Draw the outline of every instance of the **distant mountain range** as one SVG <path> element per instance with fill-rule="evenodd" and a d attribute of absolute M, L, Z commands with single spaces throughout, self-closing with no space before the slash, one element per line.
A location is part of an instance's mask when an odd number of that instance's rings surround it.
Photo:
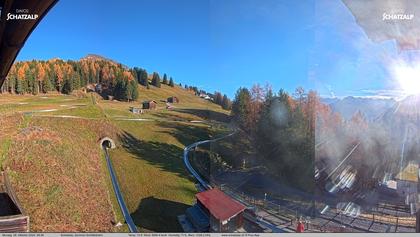
<path fill-rule="evenodd" d="M 351 119 L 353 115 L 360 111 L 368 122 L 367 124 L 354 122 L 347 123 L 343 123 L 341 128 L 347 136 L 358 140 L 362 145 L 359 150 L 360 154 L 359 159 L 364 161 L 368 166 L 375 167 L 374 177 L 380 177 L 388 173 L 396 175 L 411 162 L 418 162 L 420 151 L 420 95 L 412 95 L 398 101 L 391 99 L 350 97 L 340 98 L 321 98 L 322 103 L 329 105 L 334 112 L 340 113 L 343 118 L 347 120 Z M 332 142 L 328 151 L 335 155 L 336 150 L 341 150 L 339 138 L 334 146 Z"/>
<path fill-rule="evenodd" d="M 420 95 L 413 95 L 405 98 L 405 99 L 398 102 L 391 108 L 386 111 L 379 121 L 389 128 L 395 135 L 399 133 L 401 134 L 401 137 L 408 136 L 404 133 L 408 132 L 409 139 L 414 140 L 418 143 L 420 132 Z"/>
<path fill-rule="evenodd" d="M 368 98 L 348 96 L 341 99 L 337 98 L 321 98 L 321 102 L 329 105 L 334 112 L 340 113 L 343 118 L 347 120 L 351 119 L 352 116 L 359 111 L 362 112 L 366 119 L 370 121 L 382 116 L 385 112 L 391 108 L 396 105 L 397 101 L 393 99 L 372 98 Z"/>

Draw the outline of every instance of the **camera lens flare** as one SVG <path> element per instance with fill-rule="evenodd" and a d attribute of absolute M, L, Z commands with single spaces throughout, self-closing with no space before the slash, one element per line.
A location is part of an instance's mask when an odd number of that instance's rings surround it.
<path fill-rule="evenodd" d="M 401 63 L 402 62 L 395 64 L 393 67 L 393 77 L 394 77 L 403 93 L 407 95 L 411 95 L 420 94 L 420 63 L 413 64 Z"/>

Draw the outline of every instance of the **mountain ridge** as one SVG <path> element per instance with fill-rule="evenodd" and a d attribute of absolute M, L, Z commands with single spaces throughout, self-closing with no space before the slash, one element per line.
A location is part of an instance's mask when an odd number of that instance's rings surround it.
<path fill-rule="evenodd" d="M 349 96 L 342 98 L 321 98 L 321 102 L 325 103 L 331 107 L 332 111 L 340 113 L 346 120 L 349 120 L 353 115 L 359 111 L 365 115 L 368 120 L 372 120 L 379 116 L 394 105 L 397 101 L 391 98 L 390 99 L 382 98 L 368 98 L 362 97 Z"/>

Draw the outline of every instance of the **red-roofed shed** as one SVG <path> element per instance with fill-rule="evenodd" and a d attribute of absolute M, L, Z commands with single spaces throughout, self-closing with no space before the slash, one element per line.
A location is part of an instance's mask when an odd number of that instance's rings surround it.
<path fill-rule="evenodd" d="M 214 189 L 209 190 L 196 194 L 197 204 L 210 215 L 210 230 L 217 232 L 231 232 L 235 231 L 243 226 L 243 212 L 246 207 L 237 201 L 228 196 L 218 189 L 214 187 Z"/>

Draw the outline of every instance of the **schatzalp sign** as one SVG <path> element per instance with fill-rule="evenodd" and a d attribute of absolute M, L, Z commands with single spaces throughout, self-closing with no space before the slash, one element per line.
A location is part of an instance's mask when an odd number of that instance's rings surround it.
<path fill-rule="evenodd" d="M 16 8 L 15 13 L 8 13 L 7 16 L 6 20 L 8 21 L 11 20 L 35 20 L 38 18 L 38 14 L 30 14 L 28 9 L 17 9 Z"/>

